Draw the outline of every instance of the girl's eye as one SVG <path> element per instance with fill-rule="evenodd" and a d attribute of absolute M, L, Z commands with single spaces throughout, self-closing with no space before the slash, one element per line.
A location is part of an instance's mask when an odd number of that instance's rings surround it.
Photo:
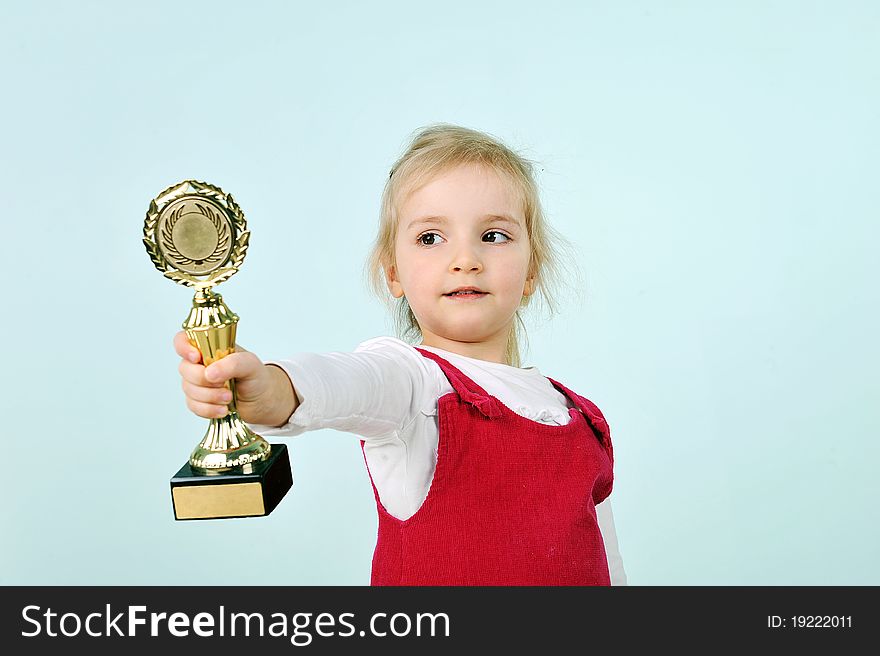
<path fill-rule="evenodd" d="M 487 232 L 484 236 L 492 234 L 499 235 L 505 238 L 505 240 L 509 241 L 510 239 L 507 235 L 501 232 L 497 231 L 489 231 L 491 232 Z M 493 242 L 496 243 L 504 243 L 502 242 Z"/>
<path fill-rule="evenodd" d="M 422 240 L 426 237 L 435 237 L 439 238 L 438 234 L 431 232 L 425 232 L 417 237 L 417 241 L 419 245 L 426 246 L 434 245 L 434 243 L 426 243 Z"/>

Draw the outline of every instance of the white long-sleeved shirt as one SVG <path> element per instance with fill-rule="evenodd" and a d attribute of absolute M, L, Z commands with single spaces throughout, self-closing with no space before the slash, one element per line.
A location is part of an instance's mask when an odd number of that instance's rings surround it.
<path fill-rule="evenodd" d="M 308 431 L 329 428 L 354 434 L 364 440 L 364 454 L 381 501 L 390 514 L 402 520 L 413 516 L 427 496 L 436 466 L 439 435 L 437 412 L 439 398 L 454 390 L 437 363 L 421 355 L 413 346 L 393 337 L 381 336 L 361 342 L 353 352 L 298 353 L 288 358 L 264 361 L 281 367 L 291 379 L 300 404 L 282 427 L 249 424 L 255 432 L 265 436 L 296 436 Z M 571 402 L 535 367 L 521 368 L 467 357 L 434 347 L 420 346 L 441 356 L 516 413 L 540 423 L 565 425 L 571 418 L 568 412 Z M 609 497 L 596 506 L 597 519 L 605 545 L 612 585 L 626 585 L 626 576 L 619 550 Z"/>

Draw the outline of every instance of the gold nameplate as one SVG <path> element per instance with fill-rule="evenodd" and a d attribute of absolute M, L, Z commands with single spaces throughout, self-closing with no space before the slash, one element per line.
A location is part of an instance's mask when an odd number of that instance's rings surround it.
<path fill-rule="evenodd" d="M 234 517 L 260 516 L 265 514 L 262 489 L 259 483 L 241 483 L 237 484 L 175 487 L 172 492 L 175 514 L 178 519 L 205 519 L 236 516 Z"/>

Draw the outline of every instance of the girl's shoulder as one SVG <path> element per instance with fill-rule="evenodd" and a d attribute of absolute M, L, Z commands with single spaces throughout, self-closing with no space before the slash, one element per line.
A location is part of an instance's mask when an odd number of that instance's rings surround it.
<path fill-rule="evenodd" d="M 388 350 L 392 352 L 403 352 L 414 347 L 395 337 L 382 335 L 365 340 L 359 343 L 355 351 L 380 350 Z"/>
<path fill-rule="evenodd" d="M 355 348 L 355 352 L 369 352 L 379 354 L 389 358 L 397 359 L 403 362 L 415 363 L 423 365 L 425 358 L 418 352 L 414 346 L 397 338 L 389 336 L 378 336 L 363 341 Z"/>
<path fill-rule="evenodd" d="M 355 353 L 368 353 L 382 360 L 389 366 L 405 370 L 412 384 L 412 391 L 416 405 L 425 412 L 429 413 L 436 407 L 436 403 L 439 396 L 442 382 L 445 378 L 435 363 L 418 352 L 414 346 L 400 339 L 389 336 L 379 336 L 362 341 L 355 349 Z"/>
<path fill-rule="evenodd" d="M 566 388 L 577 401 L 580 408 L 585 415 L 597 428 L 601 428 L 603 431 L 607 430 L 608 424 L 604 415 L 597 405 L 588 398 L 565 386 Z M 562 383 L 553 379 L 549 379 L 557 384 L 562 385 Z"/>
<path fill-rule="evenodd" d="M 595 403 L 586 397 L 565 386 L 580 410 L 596 433 L 600 441 L 607 451 L 613 462 L 613 449 L 611 437 L 610 427 L 603 413 Z M 559 385 L 563 384 L 551 378 L 550 381 Z"/>

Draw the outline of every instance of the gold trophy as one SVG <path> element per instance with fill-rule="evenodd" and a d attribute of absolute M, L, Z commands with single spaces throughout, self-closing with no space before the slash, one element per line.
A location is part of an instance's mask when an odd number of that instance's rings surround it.
<path fill-rule="evenodd" d="M 249 237 L 243 213 L 233 198 L 218 187 L 202 182 L 187 180 L 169 187 L 151 202 L 146 215 L 143 241 L 153 263 L 167 278 L 195 290 L 192 308 L 182 326 L 191 344 L 201 352 L 205 367 L 234 351 L 238 318 L 211 288 L 226 280 L 239 270 L 246 253 Z M 237 413 L 234 379 L 225 384 L 233 392 L 228 414 L 221 418 L 212 418 L 203 439 L 194 449 L 189 459 L 170 481 L 175 518 L 179 520 L 261 516 L 270 514 L 293 484 L 287 447 L 283 444 L 271 444 L 248 428 Z"/>

